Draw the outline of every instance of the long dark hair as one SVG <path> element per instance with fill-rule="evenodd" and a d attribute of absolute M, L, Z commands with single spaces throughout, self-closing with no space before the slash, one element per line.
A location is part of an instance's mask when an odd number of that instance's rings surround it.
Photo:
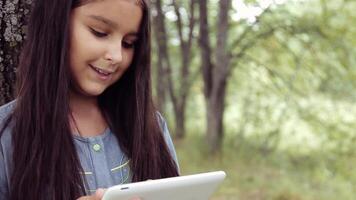
<path fill-rule="evenodd" d="M 72 0 L 35 0 L 28 28 L 27 39 L 20 60 L 17 86 L 18 92 L 16 105 L 11 116 L 13 149 L 13 169 L 10 184 L 10 200 L 42 200 L 46 199 L 61 200 L 72 200 L 86 193 L 81 175 L 82 170 L 73 141 L 69 123 L 69 91 L 70 85 L 68 48 L 69 44 L 69 28 L 70 14 L 72 9 L 88 1 Z M 130 167 L 133 174 L 132 182 L 175 176 L 178 175 L 177 167 L 170 154 L 158 123 L 157 114 L 152 103 L 150 72 L 150 39 L 149 6 L 147 1 L 141 0 L 143 15 L 133 61 L 127 72 L 116 83 L 111 86 L 98 98 L 100 107 L 108 120 L 111 129 L 118 139 L 120 146 L 131 160 Z"/>

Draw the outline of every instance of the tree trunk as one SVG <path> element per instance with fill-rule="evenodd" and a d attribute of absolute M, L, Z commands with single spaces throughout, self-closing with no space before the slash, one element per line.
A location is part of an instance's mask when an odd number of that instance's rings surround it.
<path fill-rule="evenodd" d="M 199 3 L 200 20 L 199 25 L 200 32 L 199 39 L 199 44 L 201 48 L 201 57 L 202 67 L 201 67 L 204 83 L 204 93 L 206 101 L 207 102 L 210 95 L 210 93 L 212 86 L 212 72 L 213 66 L 211 58 L 212 55 L 211 50 L 209 38 L 209 26 L 208 21 L 207 4 L 207 0 L 200 0 Z"/>
<path fill-rule="evenodd" d="M 176 25 L 179 37 L 181 61 L 180 66 L 180 71 L 178 81 L 179 79 L 178 88 L 175 84 L 171 70 L 172 66 L 170 60 L 167 41 L 169 41 L 167 31 L 165 27 L 165 16 L 162 9 L 162 0 L 155 0 L 154 2 L 156 11 L 156 15 L 154 18 L 155 31 L 158 48 L 158 61 L 159 65 L 158 74 L 158 78 L 162 81 L 158 82 L 157 89 L 158 95 L 165 95 L 162 93 L 167 91 L 172 101 L 175 119 L 175 137 L 180 138 L 184 138 L 185 134 L 185 115 L 186 103 L 191 85 L 190 78 L 191 46 L 192 48 L 193 33 L 195 22 L 194 10 L 195 6 L 195 0 L 190 0 L 190 10 L 188 36 L 185 40 L 183 33 L 183 29 L 184 27 L 179 8 L 176 1 L 172 1 L 172 5 L 177 16 Z M 159 101 L 164 98 L 158 97 Z M 165 84 L 161 82 L 166 80 Z M 174 67 L 179 67 L 175 65 Z"/>
<path fill-rule="evenodd" d="M 15 97 L 15 93 L 14 89 L 16 77 L 16 70 L 23 41 L 25 37 L 25 27 L 30 9 L 31 1 L 22 1 L 0 0 L 0 65 L 0 105 L 4 104 L 10 101 Z"/>
<path fill-rule="evenodd" d="M 219 95 L 212 93 L 212 94 L 207 103 L 207 139 L 209 146 L 209 151 L 214 154 L 219 152 L 221 149 L 222 142 L 223 138 L 223 116 L 224 112 L 225 92 L 225 87 L 223 87 L 220 91 L 216 91 L 220 93 L 220 95 Z"/>
<path fill-rule="evenodd" d="M 201 56 L 202 64 L 202 70 L 204 82 L 204 91 L 206 103 L 207 117 L 206 115 L 207 125 L 207 135 L 206 135 L 209 147 L 209 151 L 214 154 L 220 152 L 223 138 L 223 118 L 225 103 L 226 82 L 230 71 L 230 59 L 227 48 L 228 28 L 228 12 L 231 4 L 231 0 L 219 0 L 219 15 L 217 21 L 217 43 L 215 55 L 216 64 L 213 64 L 211 59 L 213 55 L 210 49 L 208 17 L 207 8 L 207 0 L 202 0 L 200 3 L 200 45 L 202 48 Z"/>
<path fill-rule="evenodd" d="M 158 52 L 157 60 L 156 81 L 156 105 L 158 109 L 161 113 L 165 113 L 166 100 L 167 92 L 167 70 L 169 63 L 167 41 L 167 36 L 165 24 L 164 19 L 164 15 L 162 9 L 161 0 L 156 0 L 155 4 L 156 12 L 157 13 L 153 18 L 153 27 L 154 29 Z"/>
<path fill-rule="evenodd" d="M 175 137 L 178 139 L 183 139 L 185 135 L 185 109 L 186 105 L 185 101 L 177 105 L 177 111 L 175 111 L 176 124 L 175 127 Z"/>

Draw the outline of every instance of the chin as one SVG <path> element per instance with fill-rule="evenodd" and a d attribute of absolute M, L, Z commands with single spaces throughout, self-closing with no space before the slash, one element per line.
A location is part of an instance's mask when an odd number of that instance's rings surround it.
<path fill-rule="evenodd" d="M 89 93 L 89 96 L 93 96 L 92 97 L 101 95 L 105 90 L 102 90 L 98 91 L 93 91 Z"/>
<path fill-rule="evenodd" d="M 104 92 L 106 88 L 90 88 L 92 89 L 88 89 L 84 90 L 85 95 L 89 97 L 99 96 L 100 95 Z"/>

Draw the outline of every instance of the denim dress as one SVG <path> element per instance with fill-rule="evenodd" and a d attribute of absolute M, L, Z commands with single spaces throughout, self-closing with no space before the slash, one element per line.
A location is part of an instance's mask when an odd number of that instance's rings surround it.
<path fill-rule="evenodd" d="M 84 137 L 77 135 L 73 135 L 73 139 L 80 162 L 84 172 L 83 172 L 82 176 L 87 194 L 91 194 L 95 192 L 97 188 L 107 188 L 114 185 L 122 184 L 131 182 L 132 174 L 129 166 L 130 160 L 123 152 L 120 147 L 116 137 L 108 127 L 102 134 L 92 137 Z M 0 139 L 0 200 L 5 200 L 9 198 L 8 196 L 10 189 L 10 182 L 12 159 L 12 151 L 11 132 L 10 128 L 6 128 Z M 159 123 L 163 131 L 164 137 L 172 157 L 178 166 L 177 158 L 173 143 L 168 130 L 166 122 L 160 114 L 158 114 Z M 12 111 L 16 100 L 0 107 L 0 128 L 3 126 L 4 120 Z"/>

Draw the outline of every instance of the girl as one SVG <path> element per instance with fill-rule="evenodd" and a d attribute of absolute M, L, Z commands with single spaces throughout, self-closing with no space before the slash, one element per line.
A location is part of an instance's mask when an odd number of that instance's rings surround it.
<path fill-rule="evenodd" d="M 127 182 L 134 182 L 167 177 L 178 176 L 178 169 L 174 149 L 164 120 L 154 109 L 151 96 L 150 67 L 150 33 L 148 0 L 35 0 L 28 28 L 27 40 L 20 59 L 17 84 L 18 92 L 16 100 L 0 108 L 1 137 L 0 152 L 0 199 L 23 200 L 71 200 L 94 193 L 97 189 Z M 100 199 L 101 189 L 96 197 Z M 85 199 L 96 198 L 88 195 Z"/>

